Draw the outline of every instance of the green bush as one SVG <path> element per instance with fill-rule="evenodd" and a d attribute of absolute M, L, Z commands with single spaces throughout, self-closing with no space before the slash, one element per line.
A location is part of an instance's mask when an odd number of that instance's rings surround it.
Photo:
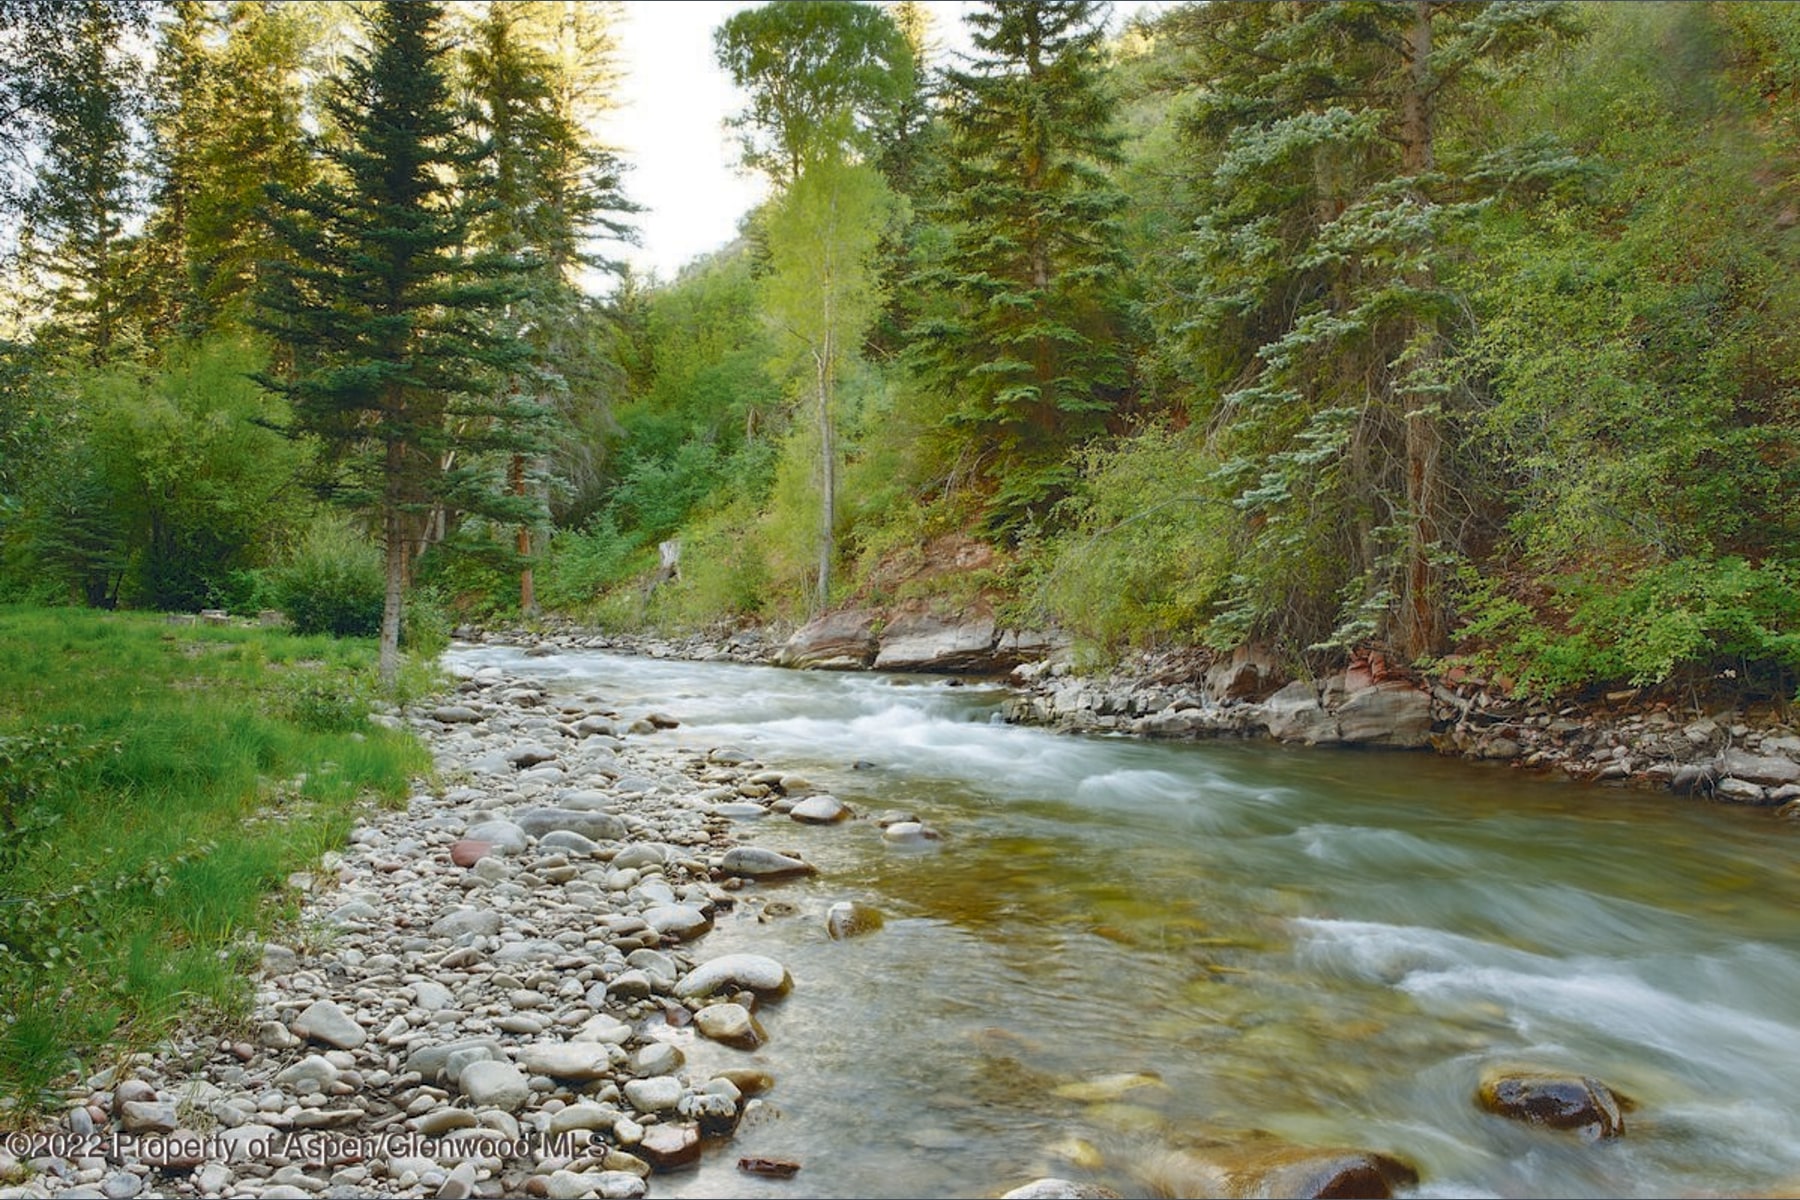
<path fill-rule="evenodd" d="M 582 530 L 557 530 L 550 539 L 544 567 L 538 577 L 540 601 L 551 609 L 566 609 L 589 605 L 604 591 L 628 578 L 645 564 L 639 539 L 621 533 L 611 511 L 600 514 Z"/>
<path fill-rule="evenodd" d="M 408 592 L 403 610 L 400 643 L 409 653 L 423 659 L 435 659 L 450 645 L 452 622 L 446 606 L 437 588 L 415 587 Z"/>
<path fill-rule="evenodd" d="M 1460 604 L 1468 619 L 1459 633 L 1471 651 L 1462 661 L 1509 676 L 1522 693 L 1550 696 L 1592 686 L 1621 683 L 1648 686 L 1707 676 L 1778 693 L 1790 692 L 1800 674 L 1800 576 L 1780 563 L 1754 565 L 1741 558 L 1688 557 L 1602 578 L 1572 577 L 1563 581 L 1543 612 L 1504 592 L 1492 579 L 1470 584 Z"/>
<path fill-rule="evenodd" d="M 278 606 L 287 614 L 296 633 L 344 636 L 373 636 L 379 633 L 385 594 L 383 565 L 379 551 L 343 521 L 323 518 L 312 526 L 289 562 L 271 573 L 272 590 Z"/>

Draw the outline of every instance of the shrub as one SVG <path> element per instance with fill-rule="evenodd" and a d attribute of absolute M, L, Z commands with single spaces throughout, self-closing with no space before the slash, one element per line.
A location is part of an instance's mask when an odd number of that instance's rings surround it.
<path fill-rule="evenodd" d="M 550 539 L 545 564 L 538 577 L 540 599 L 552 609 L 567 609 L 590 604 L 604 591 L 628 578 L 643 562 L 639 540 L 621 533 L 612 512 L 608 511 L 595 518 L 582 530 L 557 530 Z"/>
<path fill-rule="evenodd" d="M 379 551 L 345 522 L 327 518 L 314 523 L 288 563 L 272 572 L 273 595 L 298 634 L 330 634 L 336 636 L 373 636 L 379 633 L 385 592 L 385 579 Z"/>
<path fill-rule="evenodd" d="M 1460 606 L 1467 619 L 1460 632 L 1466 646 L 1474 648 L 1462 661 L 1511 676 L 1521 692 L 1549 696 L 1599 684 L 1656 685 L 1704 675 L 1731 679 L 1755 689 L 1786 692 L 1800 675 L 1800 582 L 1781 563 L 1752 564 L 1741 558 L 1688 557 L 1602 578 L 1575 576 L 1560 580 L 1547 612 L 1536 611 L 1491 580 L 1469 583 Z"/>

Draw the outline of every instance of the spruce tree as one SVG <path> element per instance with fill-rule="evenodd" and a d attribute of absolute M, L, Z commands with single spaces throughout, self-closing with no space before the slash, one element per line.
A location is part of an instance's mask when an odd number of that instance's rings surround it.
<path fill-rule="evenodd" d="M 292 348 L 292 372 L 266 381 L 289 397 L 295 433 L 318 439 L 327 469 L 322 488 L 333 499 L 375 519 L 385 555 L 386 589 L 381 632 L 381 674 L 392 682 L 410 563 L 434 520 L 450 512 L 476 513 L 511 522 L 535 517 L 535 500 L 509 496 L 493 475 L 494 453 L 535 450 L 541 407 L 497 384 L 501 375 L 524 359 L 529 348 L 494 316 L 519 297 L 517 260 L 467 252 L 477 198 L 455 186 L 472 158 L 452 101 L 438 4 L 390 2 L 375 9 L 367 51 L 347 62 L 342 85 L 327 102 L 336 137 L 323 149 L 330 168 L 306 190 L 273 187 L 274 229 L 292 258 L 272 264 L 262 324 Z"/>
<path fill-rule="evenodd" d="M 633 235 L 625 220 L 636 210 L 621 192 L 622 163 L 582 129 L 581 110 L 595 106 L 596 88 L 578 89 L 554 50 L 569 30 L 565 21 L 544 28 L 543 15 L 524 3 L 494 3 L 470 32 L 461 65 L 472 127 L 479 144 L 471 184 L 487 190 L 493 200 L 472 226 L 473 246 L 527 262 L 518 297 L 495 317 L 526 340 L 531 354 L 504 382 L 509 391 L 536 401 L 555 415 L 566 436 L 556 439 L 560 447 L 589 442 L 575 431 L 606 419 L 606 398 L 617 369 L 604 358 L 604 331 L 598 310 L 582 290 L 582 271 L 618 272 L 620 264 L 592 252 L 596 240 L 626 241 Z M 509 486 L 517 497 L 544 490 L 543 464 L 516 452 L 509 463 Z M 529 615 L 536 611 L 530 527 L 521 524 L 515 537 L 521 568 L 520 608 Z M 609 43 L 591 36 L 584 40 L 590 57 L 608 53 Z M 596 33 L 591 21 L 573 32 Z M 562 470 L 578 469 L 565 454 Z"/>
<path fill-rule="evenodd" d="M 1381 638 L 1411 658 L 1441 650 L 1446 628 L 1443 577 L 1469 513 L 1454 509 L 1458 387 L 1445 366 L 1467 312 L 1444 278 L 1461 228 L 1498 190 L 1553 169 L 1560 152 L 1541 146 L 1485 147 L 1481 154 L 1442 138 L 1443 115 L 1477 105 L 1537 47 L 1569 30 L 1568 6 L 1531 2 L 1445 3 L 1434 0 L 1305 4 L 1214 3 L 1175 10 L 1161 29 L 1189 51 L 1187 135 L 1196 163 L 1199 209 L 1182 260 L 1193 268 L 1163 309 L 1168 330 L 1187 345 L 1193 381 L 1217 403 L 1202 404 L 1245 520 L 1241 570 L 1223 619 L 1241 634 L 1341 646 Z"/>
<path fill-rule="evenodd" d="M 970 462 L 989 489 L 989 514 L 996 529 L 1014 528 L 1042 517 L 1073 480 L 1069 448 L 1102 429 L 1107 416 L 1128 393 L 1131 377 L 1120 295 L 1124 267 L 1118 219 L 1126 199 L 1107 174 L 1119 157 L 1119 138 L 1113 127 L 1116 104 L 1105 83 L 1103 35 L 1108 6 L 1084 0 L 993 0 L 968 17 L 977 54 L 965 67 L 947 72 L 945 198 L 934 214 L 949 238 L 942 261 L 919 277 L 930 306 L 911 336 L 915 362 L 945 408 L 940 420 L 952 461 Z"/>
<path fill-rule="evenodd" d="M 25 39 L 12 48 L 16 56 L 7 91 L 18 90 L 24 105 L 14 128 L 34 128 L 41 156 L 32 169 L 33 184 L 24 201 L 22 251 L 27 267 L 48 284 L 57 318 L 78 337 L 85 356 L 95 364 L 105 361 L 125 342 L 122 313 L 126 274 L 126 228 L 140 201 L 133 132 L 143 103 L 140 71 L 121 45 L 145 18 L 143 5 L 89 0 L 49 16 L 46 28 L 24 27 Z"/>

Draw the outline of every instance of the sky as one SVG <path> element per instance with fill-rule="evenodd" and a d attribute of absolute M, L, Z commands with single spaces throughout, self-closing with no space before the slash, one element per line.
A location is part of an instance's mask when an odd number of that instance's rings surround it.
<path fill-rule="evenodd" d="M 648 209 L 638 219 L 642 243 L 624 255 L 640 272 L 671 280 L 683 264 L 732 240 L 741 217 L 765 196 L 764 181 L 737 168 L 738 148 L 723 122 L 742 107 L 742 98 L 713 59 L 711 33 L 729 14 L 754 5 L 740 0 L 625 0 L 620 31 L 621 104 L 599 135 L 621 153 L 631 168 L 625 179 L 628 196 Z M 936 17 L 934 35 L 947 49 L 968 49 L 960 14 L 974 5 L 957 0 L 926 0 Z M 1155 2 L 1116 2 L 1113 29 L 1138 10 L 1163 7 Z"/>

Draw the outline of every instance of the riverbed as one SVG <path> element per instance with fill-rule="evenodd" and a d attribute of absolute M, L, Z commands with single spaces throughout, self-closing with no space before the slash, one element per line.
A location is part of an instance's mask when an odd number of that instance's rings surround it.
<path fill-rule="evenodd" d="M 780 957 L 796 978 L 794 995 L 762 1014 L 771 1042 L 752 1054 L 680 1038 L 695 1065 L 757 1062 L 779 1079 L 766 1113 L 696 1171 L 657 1179 L 657 1195 L 974 1195 L 1046 1174 L 1103 1184 L 1128 1195 L 1180 1190 L 1184 1148 L 1263 1141 L 1387 1151 L 1417 1167 L 1422 1196 L 1567 1196 L 1768 1193 L 1800 1185 L 1800 877 L 1793 868 L 1800 830 L 1770 814 L 1399 753 L 1073 737 L 998 722 L 1005 689 L 923 677 L 815 673 L 582 652 L 538 656 L 487 645 L 452 650 L 451 664 L 496 666 L 561 690 L 602 693 L 622 708 L 653 704 L 681 723 L 658 736 L 692 748 L 736 747 L 833 792 L 865 817 L 906 810 L 943 833 L 923 848 L 892 848 L 873 819 L 816 829 L 772 816 L 736 831 L 745 841 L 799 852 L 822 871 L 806 882 L 755 885 L 759 897 L 708 935 L 709 953 L 751 948 Z M 1507 1063 L 1571 1071 L 1599 1079 L 1632 1101 L 1625 1137 L 1597 1144 L 1483 1114 L 1472 1099 L 1482 1070 Z M 880 932 L 838 943 L 825 936 L 824 911 L 837 900 L 862 900 L 887 914 Z M 738 1155 L 782 1156 L 804 1164 L 796 1181 L 758 1180 L 735 1171 Z"/>

